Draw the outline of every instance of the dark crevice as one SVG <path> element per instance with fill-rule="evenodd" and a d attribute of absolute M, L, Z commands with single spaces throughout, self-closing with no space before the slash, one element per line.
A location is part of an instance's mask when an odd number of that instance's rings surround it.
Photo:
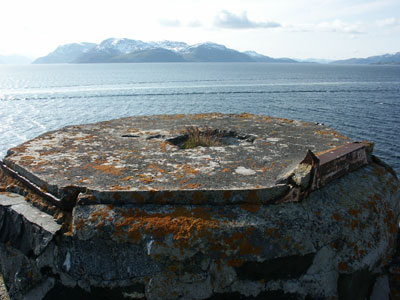
<path fill-rule="evenodd" d="M 316 253 L 311 253 L 303 256 L 291 256 L 279 258 L 274 259 L 265 261 L 261 263 L 257 262 L 246 262 L 241 266 L 236 269 L 237 275 L 239 279 L 244 280 L 264 280 L 266 281 L 282 279 L 288 279 L 300 277 L 301 275 L 305 273 L 312 264 L 315 254 Z"/>
<path fill-rule="evenodd" d="M 244 141 L 249 143 L 253 143 L 256 137 L 252 135 L 241 135 L 236 132 L 232 130 L 214 129 L 206 127 L 202 128 L 203 127 L 188 127 L 187 132 L 181 135 L 165 140 L 167 142 L 180 148 L 185 149 L 183 146 L 189 138 L 193 131 L 199 136 L 204 136 L 210 139 L 214 139 L 216 141 L 222 146 L 226 146 L 239 144 L 239 141 Z"/>
<path fill-rule="evenodd" d="M 338 280 L 338 300 L 359 300 L 370 299 L 373 288 L 377 275 L 367 270 L 369 269 L 365 269 L 349 274 L 340 274 Z"/>
<path fill-rule="evenodd" d="M 231 293 L 227 293 L 221 294 L 217 293 L 212 296 L 212 297 L 206 299 L 211 300 L 309 300 L 314 299 L 312 300 L 317 300 L 317 299 L 306 296 L 305 298 L 301 295 L 293 293 L 286 293 L 282 291 L 265 291 L 263 292 L 262 292 L 256 296 L 245 296 L 237 292 Z"/>
<path fill-rule="evenodd" d="M 137 138 L 141 137 L 137 135 L 124 134 L 126 135 L 122 135 L 122 137 Z"/>
<path fill-rule="evenodd" d="M 156 139 L 165 138 L 165 136 L 163 135 L 157 134 L 159 135 L 153 135 L 146 138 L 146 140 Z"/>
<path fill-rule="evenodd" d="M 70 299 L 79 300 L 106 300 L 133 299 L 129 296 L 125 297 L 124 294 L 128 295 L 134 293 L 145 294 L 145 285 L 140 283 L 134 284 L 127 288 L 114 288 L 114 289 L 95 287 L 91 287 L 91 291 L 88 292 L 79 287 L 68 287 L 64 286 L 59 283 L 55 283 L 57 284 L 44 296 L 43 300 L 72 300 Z"/>

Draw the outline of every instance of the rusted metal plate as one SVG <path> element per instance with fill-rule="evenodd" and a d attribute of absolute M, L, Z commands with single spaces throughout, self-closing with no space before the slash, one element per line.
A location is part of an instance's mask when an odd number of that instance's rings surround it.
<path fill-rule="evenodd" d="M 352 153 L 356 153 L 360 155 L 360 160 L 364 160 L 365 157 L 366 159 L 365 150 L 365 146 L 363 143 L 353 142 L 355 143 L 351 143 L 328 150 L 321 153 L 317 153 L 317 158 L 318 156 L 320 163 L 319 161 L 320 166 L 324 165 Z M 353 157 L 356 158 L 357 160 L 357 157 Z"/>
<path fill-rule="evenodd" d="M 325 185 L 331 181 L 340 177 L 367 164 L 368 164 L 366 150 L 364 144 L 355 142 L 356 143 L 350 143 L 346 145 L 338 147 L 317 156 L 319 160 L 319 163 L 316 174 L 317 180 L 317 187 L 321 187 Z"/>
<path fill-rule="evenodd" d="M 364 143 L 354 142 L 337 147 L 332 148 L 319 153 L 315 154 L 310 150 L 308 150 L 306 156 L 286 179 L 286 181 L 292 185 L 290 191 L 282 198 L 277 200 L 276 203 L 289 202 L 299 202 L 306 197 L 312 192 L 326 185 L 333 180 L 341 177 L 348 173 L 368 164 L 366 146 Z"/>

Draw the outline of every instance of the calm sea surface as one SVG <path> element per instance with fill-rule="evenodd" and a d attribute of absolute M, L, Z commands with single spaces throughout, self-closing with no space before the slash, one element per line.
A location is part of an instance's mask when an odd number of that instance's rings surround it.
<path fill-rule="evenodd" d="M 353 66 L 302 64 L 224 63 L 169 63 L 165 64 L 109 64 L 0 66 L 0 157 L 4 156 L 7 149 L 45 132 L 71 124 L 78 124 L 136 115 L 213 112 L 234 113 L 246 112 L 323 123 L 356 140 L 371 140 L 375 142 L 375 153 L 400 172 L 400 66 Z"/>

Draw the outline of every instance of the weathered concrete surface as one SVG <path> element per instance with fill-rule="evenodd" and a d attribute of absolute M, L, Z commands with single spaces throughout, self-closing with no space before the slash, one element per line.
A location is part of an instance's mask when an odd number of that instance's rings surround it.
<path fill-rule="evenodd" d="M 386 283 L 392 287 L 390 263 L 397 239 L 400 192 L 398 180 L 388 167 L 373 157 L 367 165 L 346 174 L 311 192 L 299 202 L 270 201 L 285 197 L 292 184 L 309 187 L 314 170 L 300 163 L 309 149 L 319 153 L 349 143 L 348 139 L 333 131 L 316 125 L 251 115 L 210 115 L 149 117 L 124 119 L 91 125 L 71 127 L 44 135 L 12 150 L 5 163 L 34 183 L 62 199 L 67 187 L 78 190 L 72 211 L 63 211 L 35 195 L 20 183 L 2 173 L 0 188 L 0 264 L 11 299 L 56 299 L 133 299 L 361 299 L 387 293 Z M 181 132 L 179 128 L 194 124 L 211 127 L 222 126 L 243 136 L 253 135 L 254 140 L 239 139 L 236 145 L 183 150 L 156 137 L 145 139 L 155 133 L 167 136 L 162 126 Z M 141 137 L 127 142 L 121 137 L 123 133 Z M 140 181 L 142 173 L 153 180 Z M 167 154 L 158 150 L 164 143 Z M 123 156 L 131 150 L 134 156 Z M 15 192 L 26 195 L 20 198 Z"/>
<path fill-rule="evenodd" d="M 180 115 L 125 118 L 102 123 L 67 127 L 63 129 L 47 133 L 10 150 L 4 160 L 5 164 L 13 169 L 35 184 L 62 200 L 68 201 L 68 190 L 73 186 L 75 190 L 86 191 L 81 197 L 100 203 L 165 203 L 188 204 L 200 201 L 194 192 L 201 191 L 205 195 L 204 200 L 208 203 L 222 203 L 243 201 L 243 191 L 255 191 L 265 203 L 287 192 L 287 186 L 275 184 L 276 179 L 299 163 L 304 157 L 309 148 L 315 153 L 348 143 L 349 139 L 326 127 L 297 121 L 245 114 L 239 115 L 205 114 L 207 115 Z M 187 126 L 208 127 L 222 132 L 222 139 L 226 145 L 222 147 L 201 147 L 183 150 L 172 143 L 181 139 Z M 224 190 L 232 191 L 228 197 Z"/>

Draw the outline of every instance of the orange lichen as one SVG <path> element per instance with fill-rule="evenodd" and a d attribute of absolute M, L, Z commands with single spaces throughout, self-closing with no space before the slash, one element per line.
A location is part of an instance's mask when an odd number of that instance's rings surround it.
<path fill-rule="evenodd" d="M 248 119 L 253 118 L 256 116 L 253 114 L 247 113 L 243 112 L 243 113 L 236 115 L 236 118 L 244 119 Z"/>
<path fill-rule="evenodd" d="M 119 176 L 122 174 L 123 168 L 118 168 L 114 166 L 110 165 L 106 165 L 103 164 L 99 165 L 91 165 L 92 168 L 103 173 L 112 175 Z"/>
<path fill-rule="evenodd" d="M 167 172 L 165 170 L 154 164 L 151 164 L 147 167 L 149 168 L 157 171 L 158 172 L 163 173 Z"/>
<path fill-rule="evenodd" d="M 154 178 L 152 176 L 148 176 L 144 174 L 140 174 L 136 175 L 138 176 L 140 181 L 146 184 L 148 184 L 154 181 Z"/>
<path fill-rule="evenodd" d="M 83 177 L 77 182 L 79 183 L 83 183 L 89 179 L 87 177 Z"/>
<path fill-rule="evenodd" d="M 100 209 L 100 210 L 93 212 L 90 216 L 90 220 L 98 220 L 96 219 L 100 218 L 100 220 L 104 220 L 109 216 L 109 212 L 108 209 Z"/>
<path fill-rule="evenodd" d="M 187 184 L 182 187 L 185 189 L 196 189 L 200 187 L 202 185 L 198 183 L 194 183 L 196 184 Z"/>
<path fill-rule="evenodd" d="M 109 189 L 114 191 L 117 190 L 128 190 L 131 188 L 128 186 L 122 186 L 118 185 L 114 185 L 109 188 Z"/>
<path fill-rule="evenodd" d="M 178 114 L 174 115 L 159 115 L 160 120 L 161 119 L 170 120 L 175 120 L 180 119 L 185 117 L 185 115 L 183 114 Z"/>
<path fill-rule="evenodd" d="M 75 227 L 78 231 L 84 224 L 84 221 L 81 219 L 76 223 Z"/>
<path fill-rule="evenodd" d="M 211 235 L 211 230 L 218 228 L 219 222 L 213 219 L 205 212 L 203 208 L 190 211 L 185 208 L 177 208 L 172 212 L 167 214 L 157 213 L 151 214 L 138 209 L 132 210 L 122 213 L 122 218 L 115 226 L 116 230 L 115 235 L 121 237 L 123 236 L 123 228 L 127 228 L 128 237 L 136 242 L 138 242 L 143 234 L 149 234 L 160 239 L 170 234 L 172 235 L 174 240 L 180 243 L 179 245 L 182 246 L 187 245 L 187 240 L 199 238 L 206 234 Z"/>
<path fill-rule="evenodd" d="M 27 156 L 23 156 L 22 155 L 21 160 L 33 160 L 36 158 L 32 156 L 26 155 Z"/>
<path fill-rule="evenodd" d="M 118 179 L 118 181 L 128 181 L 134 178 L 132 177 L 134 176 L 127 176 L 121 179 Z"/>
<path fill-rule="evenodd" d="M 185 172 L 185 173 L 195 175 L 199 173 L 199 171 L 194 169 L 191 167 L 187 165 L 184 165 L 183 168 Z"/>
<path fill-rule="evenodd" d="M 316 130 L 315 133 L 319 135 L 329 135 L 334 137 L 339 138 L 346 140 L 349 139 L 348 137 L 344 136 L 336 131 L 332 130 Z"/>
<path fill-rule="evenodd" d="M 160 143 L 161 151 L 161 152 L 165 153 L 166 151 L 166 149 L 168 144 L 169 143 L 164 142 Z"/>
<path fill-rule="evenodd" d="M 45 160 L 35 163 L 35 167 L 37 167 L 50 163 L 50 161 L 46 160 Z"/>

